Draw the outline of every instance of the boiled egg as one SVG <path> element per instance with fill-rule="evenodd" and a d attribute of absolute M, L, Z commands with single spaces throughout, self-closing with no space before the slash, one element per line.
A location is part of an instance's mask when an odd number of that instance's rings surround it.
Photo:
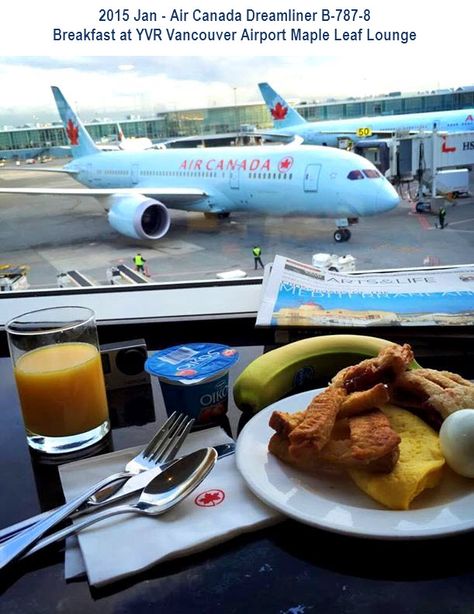
<path fill-rule="evenodd" d="M 439 433 L 440 447 L 448 465 L 457 473 L 465 477 L 474 477 L 474 409 L 463 409 L 455 412 L 450 415 L 444 420 Z"/>

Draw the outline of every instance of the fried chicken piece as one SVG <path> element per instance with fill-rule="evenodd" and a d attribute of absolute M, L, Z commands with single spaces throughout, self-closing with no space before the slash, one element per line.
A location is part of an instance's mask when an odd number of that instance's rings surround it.
<path fill-rule="evenodd" d="M 321 459 L 318 455 L 314 453 L 314 449 L 310 448 L 302 448 L 296 458 L 290 454 L 289 443 L 289 439 L 278 433 L 276 433 L 270 438 L 268 446 L 269 452 L 285 463 L 298 469 L 311 474 L 316 474 L 323 470 L 330 470 L 339 469 L 332 463 L 328 463 Z"/>
<path fill-rule="evenodd" d="M 305 411 L 302 411 L 294 413 L 290 413 L 278 411 L 273 411 L 269 421 L 269 426 L 278 433 L 286 437 L 304 420 Z"/>
<path fill-rule="evenodd" d="M 389 401 L 390 397 L 388 387 L 381 383 L 366 391 L 356 392 L 346 396 L 343 400 L 341 404 L 337 415 L 337 419 L 362 413 L 372 408 L 381 406 Z M 269 422 L 269 426 L 278 433 L 286 437 L 298 426 L 302 423 L 306 415 L 306 410 L 294 413 L 290 413 L 278 411 L 274 411 L 270 417 Z"/>
<path fill-rule="evenodd" d="M 426 418 L 430 423 L 436 422 L 438 427 L 443 420 L 452 413 L 460 409 L 474 407 L 474 384 L 457 374 L 446 371 L 438 371 L 433 369 L 419 368 L 400 374 L 392 385 L 391 396 L 393 402 L 402 407 L 421 410 L 418 415 Z"/>
<path fill-rule="evenodd" d="M 386 428 L 386 423 L 382 421 L 378 415 L 382 413 L 377 410 L 364 416 L 366 427 L 358 424 L 355 429 L 355 436 L 352 436 L 351 422 L 355 418 L 337 420 L 330 439 L 318 454 L 312 446 L 301 446 L 295 455 L 288 438 L 277 432 L 269 441 L 269 451 L 286 463 L 306 472 L 313 473 L 323 470 L 334 469 L 364 469 L 372 473 L 388 473 L 392 471 L 399 457 L 398 436 L 393 431 L 389 432 Z M 384 436 L 374 433 L 371 437 L 371 431 L 376 425 L 383 422 Z"/>
<path fill-rule="evenodd" d="M 320 451 L 330 438 L 333 427 L 342 402 L 346 395 L 345 389 L 330 386 L 322 393 L 314 397 L 304 413 L 304 419 L 289 433 L 290 449 L 292 454 L 297 455 L 300 448 L 305 447 L 311 447 L 316 452 Z"/>
<path fill-rule="evenodd" d="M 388 419 L 382 411 L 376 409 L 367 413 L 356 416 L 349 419 L 351 450 L 355 459 L 363 461 L 365 460 L 370 461 L 384 456 L 394 451 L 398 446 L 401 440 L 397 433 L 393 430 Z"/>
<path fill-rule="evenodd" d="M 354 456 L 350 440 L 344 440 L 336 441 L 330 440 L 319 456 L 320 461 L 326 464 L 348 469 L 355 469 L 353 468 L 365 469 L 372 473 L 390 473 L 397 463 L 399 456 L 399 448 L 397 445 L 393 450 L 389 450 L 385 455 L 375 458 L 359 459 Z"/>
<path fill-rule="evenodd" d="M 355 392 L 347 396 L 342 402 L 339 413 L 339 417 L 344 417 L 351 416 L 362 413 L 371 408 L 378 407 L 386 403 L 390 400 L 389 388 L 382 382 L 367 390 Z"/>
<path fill-rule="evenodd" d="M 389 473 L 398 461 L 400 438 L 392 428 L 388 419 L 379 409 L 374 409 L 364 414 L 337 421 L 329 442 L 320 452 L 319 457 L 326 462 L 349 468 L 361 467 L 368 467 L 371 472 Z"/>
<path fill-rule="evenodd" d="M 397 376 L 405 371 L 413 360 L 414 356 L 410 345 L 406 344 L 402 346 L 396 344 L 392 344 L 382 349 L 379 353 L 377 357 L 366 359 L 356 365 L 348 367 L 342 370 L 333 378 L 331 383 L 336 386 L 345 388 L 348 393 L 365 390 L 374 386 L 378 383 L 389 383 L 396 379 Z"/>

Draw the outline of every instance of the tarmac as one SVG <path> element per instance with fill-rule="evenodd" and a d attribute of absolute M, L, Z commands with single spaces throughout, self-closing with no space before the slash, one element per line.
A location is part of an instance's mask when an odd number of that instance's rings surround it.
<path fill-rule="evenodd" d="M 166 236 L 156 241 L 141 241 L 124 237 L 111 228 L 98 200 L 88 197 L 0 195 L 0 264 L 25 265 L 29 266 L 28 279 L 31 288 L 57 287 L 58 275 L 72 269 L 77 270 L 97 284 L 108 284 L 106 270 L 123 263 L 133 268 L 133 257 L 139 250 L 146 261 L 150 281 L 157 283 L 194 280 L 215 280 L 218 273 L 241 270 L 249 277 L 262 276 L 262 269 L 254 270 L 252 246 L 261 245 L 263 263 L 271 262 L 277 253 L 310 264 L 314 253 L 325 252 L 341 256 L 350 254 L 355 258 L 357 270 L 415 267 L 434 265 L 465 264 L 474 262 L 474 200 L 472 196 L 451 201 L 439 199 L 433 203 L 432 213 L 415 213 L 415 202 L 409 197 L 416 189 L 404 187 L 402 203 L 395 209 L 379 216 L 361 218 L 358 224 L 351 227 L 352 237 L 347 243 L 336 243 L 333 238 L 335 226 L 333 221 L 314 218 L 258 216 L 247 213 L 234 213 L 227 219 L 207 219 L 203 214 L 171 210 L 171 227 Z M 0 187 L 78 187 L 78 183 L 64 175 L 34 172 L 25 166 L 12 170 L 12 165 L 0 168 Z M 437 211 L 442 204 L 447 208 L 446 228 L 437 229 Z M 471 194 L 474 194 L 474 179 L 471 175 Z"/>

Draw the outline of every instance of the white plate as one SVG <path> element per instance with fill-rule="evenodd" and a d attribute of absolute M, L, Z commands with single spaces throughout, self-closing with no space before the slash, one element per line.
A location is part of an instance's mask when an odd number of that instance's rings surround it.
<path fill-rule="evenodd" d="M 300 393 L 277 402 L 255 415 L 245 426 L 237 440 L 236 459 L 238 468 L 249 487 L 261 500 L 290 517 L 316 527 L 344 534 L 373 538 L 394 539 L 439 537 L 472 530 L 474 526 L 474 480 L 460 477 L 448 470 L 441 484 L 436 488 L 427 490 L 414 501 L 409 511 L 395 511 L 387 510 L 362 492 L 346 476 L 311 476 L 286 465 L 268 452 L 268 441 L 274 432 L 268 425 L 269 417 L 274 410 L 293 412 L 305 409 L 313 396 L 323 389 Z"/>

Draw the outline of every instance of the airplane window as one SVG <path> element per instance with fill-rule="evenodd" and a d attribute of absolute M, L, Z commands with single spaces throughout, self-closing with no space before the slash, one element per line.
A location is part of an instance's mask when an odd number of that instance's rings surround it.
<path fill-rule="evenodd" d="M 364 176 L 360 170 L 353 170 L 348 173 L 347 178 L 350 180 L 357 180 L 364 179 Z"/>
<path fill-rule="evenodd" d="M 364 175 L 368 178 L 377 178 L 381 176 L 381 175 L 377 170 L 371 169 L 364 169 L 363 171 Z"/>

